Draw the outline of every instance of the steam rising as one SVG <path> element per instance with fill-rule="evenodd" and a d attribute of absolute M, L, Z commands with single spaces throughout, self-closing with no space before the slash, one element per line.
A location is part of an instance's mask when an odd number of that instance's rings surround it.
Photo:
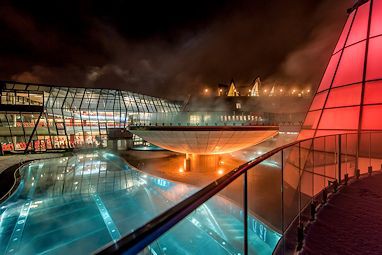
<path fill-rule="evenodd" d="M 198 20 L 190 20 L 191 25 L 172 25 L 168 32 L 162 34 L 147 32 L 144 37 L 136 37 L 118 28 L 115 23 L 107 22 L 92 13 L 72 13 L 82 22 L 80 28 L 66 23 L 64 29 L 57 25 L 48 25 L 32 14 L 9 3 L 0 9 L 0 26 L 4 32 L 1 36 L 5 46 L 0 52 L 0 78 L 29 82 L 40 82 L 76 86 L 120 88 L 158 96 L 163 96 L 178 99 L 185 99 L 188 94 L 197 94 L 206 87 L 216 88 L 217 84 L 234 78 L 239 86 L 251 83 L 256 76 L 261 76 L 265 84 L 278 84 L 283 87 L 300 86 L 310 86 L 313 90 L 317 85 L 346 18 L 346 9 L 352 5 L 352 1 L 314 1 L 276 0 L 274 1 L 239 1 L 229 2 L 216 7 L 217 14 L 206 16 Z M 155 20 L 151 25 L 155 27 Z"/>

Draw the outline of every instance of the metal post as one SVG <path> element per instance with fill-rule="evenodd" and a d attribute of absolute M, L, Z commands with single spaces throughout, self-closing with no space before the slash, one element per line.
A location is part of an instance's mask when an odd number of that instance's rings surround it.
<path fill-rule="evenodd" d="M 341 181 L 341 158 L 342 148 L 341 150 L 342 143 L 341 139 L 342 135 L 340 134 L 338 137 L 338 182 L 340 185 Z"/>
<path fill-rule="evenodd" d="M 282 244 L 283 248 L 282 249 L 284 253 L 285 251 L 285 241 L 284 224 L 284 187 L 283 183 L 284 171 L 284 150 L 281 150 L 281 222 L 282 240 Z"/>
<path fill-rule="evenodd" d="M 358 162 L 359 158 L 359 150 L 361 137 L 362 137 L 360 133 L 357 134 L 356 150 L 355 167 L 354 171 L 354 175 L 358 178 L 357 174 L 359 170 L 359 166 Z"/>
<path fill-rule="evenodd" d="M 26 154 L 28 150 L 30 144 L 33 138 L 34 134 L 36 131 L 38 125 L 41 118 L 42 113 L 41 111 L 34 127 L 30 136 L 28 142 L 24 151 L 24 154 Z"/>
<path fill-rule="evenodd" d="M 301 142 L 299 142 L 298 146 L 299 154 L 298 152 L 299 162 L 299 175 L 298 192 L 298 197 L 299 195 L 298 204 L 298 211 L 299 211 L 298 215 L 299 223 L 301 223 L 301 179 L 302 175 L 301 170 Z"/>
<path fill-rule="evenodd" d="M 372 171 L 371 155 L 371 131 L 369 134 L 369 164 L 368 171 L 370 175 Z"/>
<path fill-rule="evenodd" d="M 248 200 L 247 177 L 247 171 L 245 171 L 244 176 L 244 188 L 243 186 L 244 192 L 244 209 L 243 207 L 244 213 L 244 255 L 247 255 L 248 253 Z"/>

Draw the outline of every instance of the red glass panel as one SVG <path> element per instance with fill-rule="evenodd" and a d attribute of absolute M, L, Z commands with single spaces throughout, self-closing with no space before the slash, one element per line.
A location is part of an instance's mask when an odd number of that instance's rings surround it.
<path fill-rule="evenodd" d="M 361 42 L 345 49 L 338 68 L 333 84 L 333 86 L 338 86 L 343 85 L 360 82 L 362 81 L 363 69 L 364 65 L 365 49 L 366 42 Z"/>
<path fill-rule="evenodd" d="M 382 111 L 382 105 L 372 105 L 368 106 L 364 106 L 363 108 L 362 119 L 362 129 L 382 130 L 382 121 L 380 120 Z"/>
<path fill-rule="evenodd" d="M 305 129 L 301 130 L 299 134 L 297 139 L 300 140 L 311 138 L 315 135 L 314 134 L 315 130 L 310 130 Z"/>
<path fill-rule="evenodd" d="M 355 131 L 338 130 L 318 130 L 316 134 L 316 137 L 321 136 L 333 135 L 337 134 L 350 133 Z"/>
<path fill-rule="evenodd" d="M 318 92 L 322 91 L 329 88 L 331 84 L 335 71 L 336 70 L 340 55 L 340 53 L 337 53 L 331 57 L 331 59 L 328 65 L 319 87 Z"/>
<path fill-rule="evenodd" d="M 344 47 L 345 41 L 347 37 L 350 27 L 351 24 L 354 17 L 355 11 L 353 11 L 349 16 L 345 25 L 343 29 L 340 37 L 337 44 L 335 49 L 334 52 L 336 52 L 340 50 Z"/>
<path fill-rule="evenodd" d="M 366 83 L 365 87 L 364 98 L 364 104 L 371 104 L 382 103 L 382 81 L 376 81 L 374 82 L 370 82 Z"/>
<path fill-rule="evenodd" d="M 382 1 L 378 0 L 374 0 L 373 3 L 372 13 L 370 29 L 370 36 L 374 36 L 381 35 L 382 33 Z"/>
<path fill-rule="evenodd" d="M 360 106 L 355 106 L 357 107 L 349 107 L 329 109 L 324 110 L 321 119 L 319 126 L 319 129 L 358 129 L 358 124 L 359 112 Z"/>
<path fill-rule="evenodd" d="M 355 84 L 357 85 L 353 85 L 332 89 L 331 88 L 330 92 L 325 108 L 344 106 L 359 105 L 361 100 L 361 95 L 362 85 L 360 84 Z"/>
<path fill-rule="evenodd" d="M 367 33 L 368 22 L 369 16 L 369 12 L 370 2 L 369 2 L 365 4 L 364 4 L 360 7 L 358 9 L 353 23 L 351 29 L 346 45 L 350 45 L 360 41 L 366 39 Z"/>
<path fill-rule="evenodd" d="M 321 111 L 314 111 L 312 112 L 308 112 L 308 113 L 305 120 L 302 128 L 307 129 L 316 129 L 317 127 L 318 122 L 320 117 Z"/>
<path fill-rule="evenodd" d="M 366 79 L 369 80 L 380 78 L 382 78 L 382 36 L 381 36 L 374 38 L 370 39 L 368 52 L 367 67 Z"/>
<path fill-rule="evenodd" d="M 316 94 L 314 98 L 311 106 L 310 111 L 315 110 L 322 109 L 324 105 L 326 98 L 328 92 L 327 91 L 320 93 Z"/>

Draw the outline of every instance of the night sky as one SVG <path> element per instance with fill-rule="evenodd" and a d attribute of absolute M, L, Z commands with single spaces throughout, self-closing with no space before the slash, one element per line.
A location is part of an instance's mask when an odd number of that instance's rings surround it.
<path fill-rule="evenodd" d="M 346 10 L 354 2 L 350 0 L 253 0 L 155 1 L 71 1 L 0 1 L 0 79 L 74 86 L 113 88 L 119 88 L 156 96 L 161 96 L 177 99 L 183 99 L 189 94 L 198 94 L 205 87 L 215 88 L 218 83 L 228 83 L 233 77 L 240 86 L 251 82 L 259 75 L 266 84 L 277 84 L 284 87 L 309 87 L 315 89 L 324 70 L 331 52 L 347 17 Z"/>

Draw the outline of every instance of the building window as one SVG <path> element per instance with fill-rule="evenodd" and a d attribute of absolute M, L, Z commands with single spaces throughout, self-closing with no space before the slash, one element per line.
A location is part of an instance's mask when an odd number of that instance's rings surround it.
<path fill-rule="evenodd" d="M 241 103 L 236 103 L 236 109 L 241 109 Z"/>
<path fill-rule="evenodd" d="M 190 123 L 195 124 L 200 123 L 201 120 L 201 116 L 197 115 L 190 115 Z"/>

